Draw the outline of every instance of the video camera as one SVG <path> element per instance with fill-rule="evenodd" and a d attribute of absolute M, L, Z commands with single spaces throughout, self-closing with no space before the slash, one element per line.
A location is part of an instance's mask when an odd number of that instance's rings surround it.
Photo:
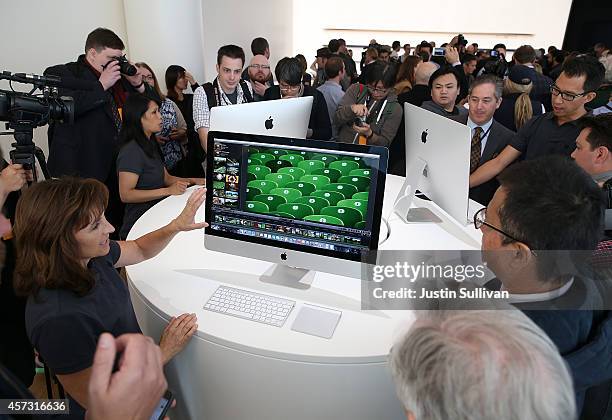
<path fill-rule="evenodd" d="M 10 151 L 10 157 L 13 163 L 22 164 L 25 169 L 33 169 L 37 158 L 45 178 L 49 178 L 44 155 L 41 149 L 35 146 L 32 140 L 34 128 L 46 125 L 50 122 L 58 122 L 72 124 L 74 120 L 74 102 L 72 98 L 59 96 L 58 87 L 65 87 L 71 83 L 64 83 L 58 76 L 41 76 L 22 73 L 12 74 L 5 70 L 0 75 L 0 80 L 8 80 L 12 90 L 12 82 L 24 83 L 33 85 L 32 90 L 28 93 L 0 90 L 0 121 L 6 121 L 6 128 L 14 131 L 1 133 L 3 135 L 13 135 L 16 141 L 12 145 L 14 149 Z M 33 94 L 38 89 L 42 90 L 41 94 Z"/>

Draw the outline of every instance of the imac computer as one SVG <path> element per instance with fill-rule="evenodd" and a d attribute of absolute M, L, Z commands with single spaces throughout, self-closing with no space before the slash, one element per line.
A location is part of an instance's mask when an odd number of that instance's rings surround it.
<path fill-rule="evenodd" d="M 211 109 L 209 131 L 235 132 L 283 137 L 306 138 L 313 101 L 312 96 L 298 98 L 282 99 L 225 106 L 216 106 Z"/>
<path fill-rule="evenodd" d="M 394 208 L 399 217 L 408 222 L 408 213 L 417 189 L 462 225 L 468 224 L 469 186 L 469 173 L 471 142 L 470 128 L 462 124 L 421 108 L 405 103 L 404 107 L 405 125 L 406 179 L 397 198 Z"/>
<path fill-rule="evenodd" d="M 389 152 L 385 147 L 211 131 L 208 136 L 207 185 L 205 220 L 210 224 L 205 230 L 205 249 L 277 263 L 268 278 L 260 280 L 300 288 L 291 284 L 302 280 L 309 270 L 326 272 L 361 279 L 363 258 L 369 260 L 377 249 Z"/>

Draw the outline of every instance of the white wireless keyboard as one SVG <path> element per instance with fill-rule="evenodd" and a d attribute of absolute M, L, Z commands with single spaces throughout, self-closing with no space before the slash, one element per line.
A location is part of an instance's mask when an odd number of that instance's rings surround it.
<path fill-rule="evenodd" d="M 204 306 L 204 309 L 275 326 L 282 327 L 288 316 L 295 305 L 294 301 L 225 286 L 219 286 Z"/>

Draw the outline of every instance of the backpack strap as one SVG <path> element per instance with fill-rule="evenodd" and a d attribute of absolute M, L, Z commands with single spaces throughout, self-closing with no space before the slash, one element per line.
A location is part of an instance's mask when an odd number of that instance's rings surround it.
<path fill-rule="evenodd" d="M 206 95 L 209 109 L 210 109 L 218 105 L 216 99 L 214 90 L 213 83 L 207 82 L 202 85 Z"/>
<path fill-rule="evenodd" d="M 241 79 L 240 79 L 239 83 L 243 92 L 244 99 L 248 102 L 254 102 L 254 99 L 249 89 L 247 82 Z"/>

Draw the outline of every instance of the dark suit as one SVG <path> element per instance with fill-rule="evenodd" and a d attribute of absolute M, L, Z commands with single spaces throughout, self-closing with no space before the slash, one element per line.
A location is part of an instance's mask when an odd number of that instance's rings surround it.
<path fill-rule="evenodd" d="M 510 142 L 516 134 L 499 123 L 493 120 L 480 161 L 479 165 L 481 165 L 497 156 Z M 485 183 L 470 189 L 469 193 L 469 197 L 473 200 L 485 206 L 488 205 L 499 185 L 497 179 L 493 179 Z M 467 114 L 458 121 L 467 125 Z"/>

